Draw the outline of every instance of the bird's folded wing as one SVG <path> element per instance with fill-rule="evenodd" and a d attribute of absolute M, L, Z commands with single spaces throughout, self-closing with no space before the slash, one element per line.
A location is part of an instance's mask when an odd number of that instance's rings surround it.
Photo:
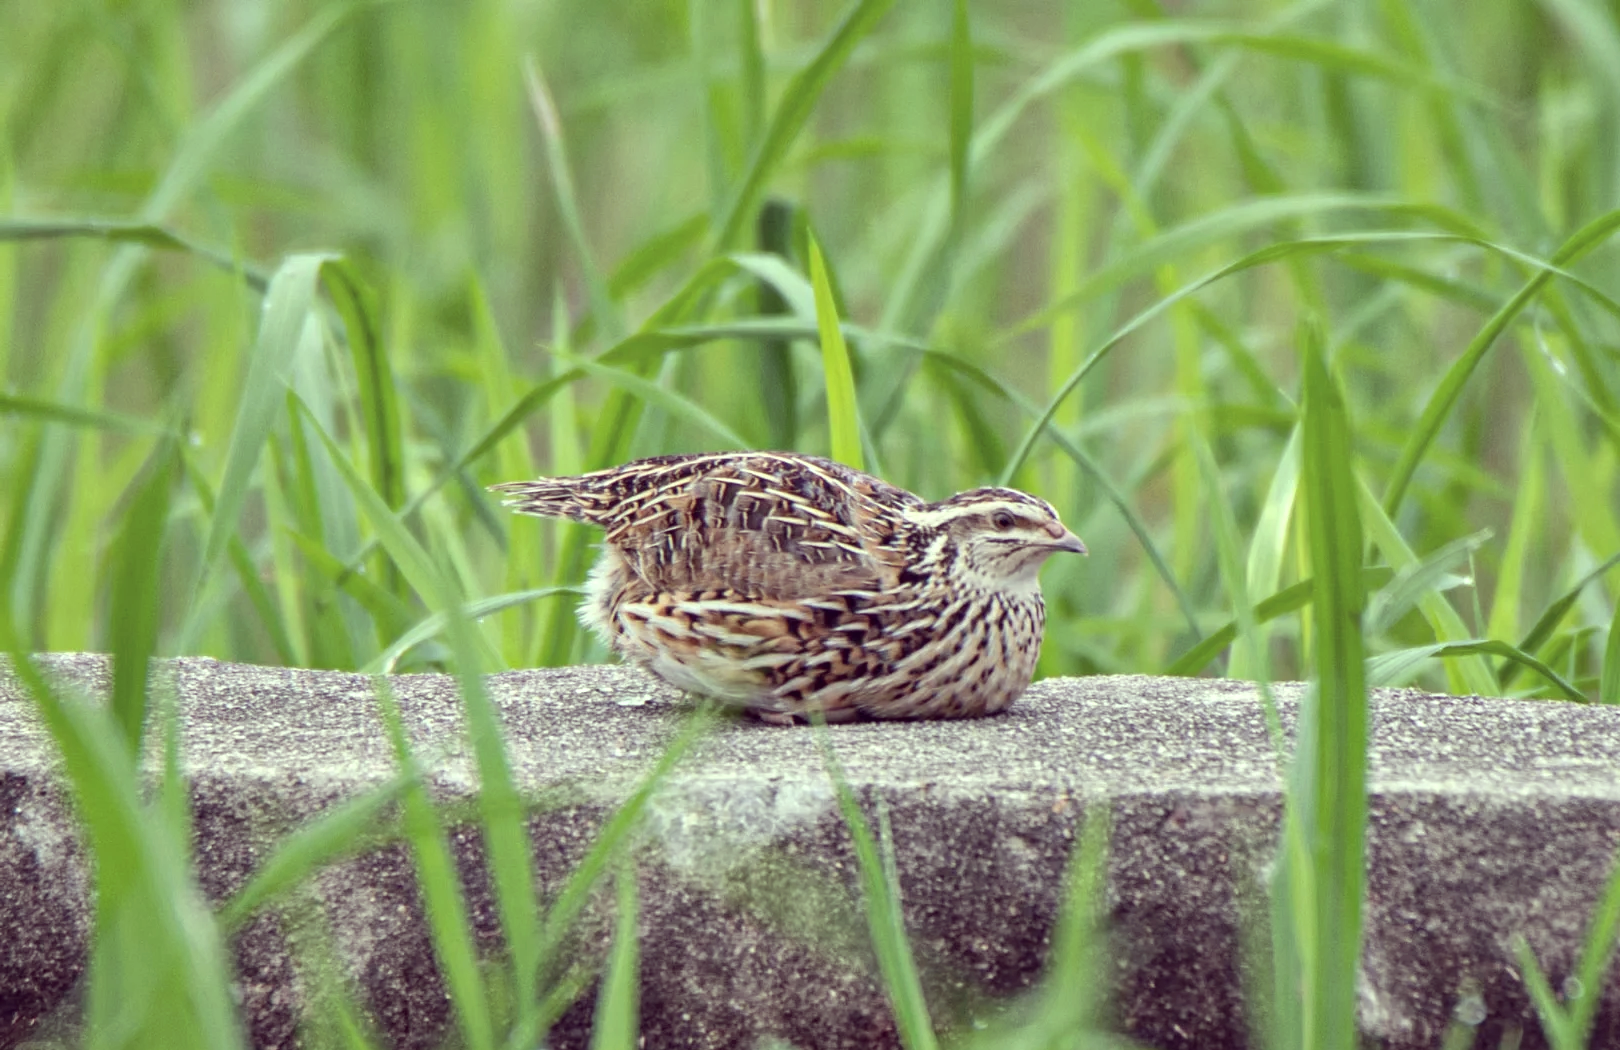
<path fill-rule="evenodd" d="M 611 512 L 604 516 L 605 542 L 618 548 L 651 590 L 688 592 L 729 591 L 755 598 L 783 600 L 844 590 L 877 591 L 892 587 L 903 561 L 896 545 L 894 506 L 916 501 L 916 497 L 832 462 L 762 453 L 742 453 L 647 462 L 637 479 L 618 478 Z"/>

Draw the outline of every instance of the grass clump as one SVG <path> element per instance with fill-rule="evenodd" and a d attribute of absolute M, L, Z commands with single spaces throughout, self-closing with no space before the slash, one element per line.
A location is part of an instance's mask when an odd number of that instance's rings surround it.
<path fill-rule="evenodd" d="M 161 1006 L 202 1046 L 239 1043 L 219 935 L 296 886 L 377 814 L 400 807 L 466 1043 L 533 1042 L 592 974 L 553 958 L 593 886 L 611 874 L 621 923 L 607 966 L 600 1044 L 633 1043 L 638 883 L 620 858 L 641 804 L 702 726 L 673 745 L 556 901 L 535 898 L 521 808 L 480 673 L 599 658 L 571 616 L 590 537 L 568 522 L 514 529 L 482 491 L 490 481 L 594 469 L 646 454 L 746 446 L 831 453 L 930 497 L 997 480 L 1046 495 L 1099 556 L 1051 569 L 1041 673 L 1157 672 L 1316 680 L 1292 774 L 1274 932 L 1282 1045 L 1346 1045 L 1359 929 L 1367 686 L 1410 682 L 1441 691 L 1611 704 L 1620 700 L 1620 466 L 1620 137 L 1620 22 L 1595 0 L 1513 5 L 1193 2 L 1060 5 L 648 3 L 632 18 L 600 4 L 289 4 L 250 13 L 158 0 L 125 10 L 22 3 L 0 7 L 0 631 L 61 752 L 97 864 L 97 936 L 85 1009 L 93 1042 L 140 1043 Z M 296 835 L 215 921 L 203 914 L 184 846 L 189 834 L 172 706 L 147 677 L 148 656 L 174 654 L 365 671 L 447 669 L 461 676 L 511 973 L 493 980 L 474 955 L 434 809 L 398 733 L 399 778 Z M 911 1046 L 934 1042 L 880 849 L 845 792 L 880 960 Z M 39 681 L 25 652 L 111 650 L 117 672 L 106 716 Z M 1596 998 L 1561 1007 L 1522 951 L 1552 1041 L 1580 1045 Z M 1614 891 L 1595 916 L 1579 979 L 1594 988 L 1614 940 Z M 1101 832 L 1087 831 L 1071 913 L 1093 894 Z M 163 764 L 155 797 L 137 791 L 134 756 L 152 739 Z M 327 1027 L 354 1045 L 368 1036 L 339 994 Z M 1064 934 L 1053 965 L 1076 978 L 1083 924 Z"/>

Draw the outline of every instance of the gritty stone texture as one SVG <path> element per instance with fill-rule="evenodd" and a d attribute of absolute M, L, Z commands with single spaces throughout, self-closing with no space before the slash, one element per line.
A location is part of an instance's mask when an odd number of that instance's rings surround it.
<path fill-rule="evenodd" d="M 1249 1046 L 1244 958 L 1280 822 L 1279 770 L 1254 688 L 1241 682 L 1118 676 L 1041 681 L 1005 716 L 966 722 L 868 723 L 831 727 L 831 738 L 869 818 L 888 817 L 908 925 L 935 1018 L 962 1027 L 1039 981 L 1075 831 L 1088 807 L 1107 806 L 1113 818 L 1106 912 L 1111 930 L 1111 1025 L 1149 1046 L 1201 1048 Z M 1374 696 L 1367 915 L 1360 1022 L 1374 1046 L 1437 1047 L 1454 1015 L 1478 1023 L 1481 1047 L 1523 1028 L 1523 1047 L 1544 1046 L 1515 968 L 1513 936 L 1526 936 L 1559 986 L 1567 975 L 1620 839 L 1620 709 L 1385 691 Z M 723 725 L 695 749 L 651 805 L 640 838 L 643 1033 L 648 1047 L 754 1048 L 777 1036 L 805 1049 L 899 1045 L 868 954 L 850 841 L 810 730 L 740 722 Z M 162 669 L 180 696 L 201 888 L 216 903 L 244 885 L 281 835 L 394 774 L 371 682 L 361 676 L 181 659 Z M 378 1031 L 398 1048 L 441 1045 L 452 1017 L 423 923 L 408 852 L 379 827 L 377 839 L 312 878 L 307 893 L 252 920 L 233 941 L 244 1018 L 256 1046 L 295 1046 L 308 983 L 299 975 L 317 941 L 347 970 Z M 585 667 L 492 676 L 517 781 L 535 802 L 529 825 L 545 890 L 555 891 L 686 715 L 680 698 L 629 668 Z M 48 738 L 16 686 L 0 678 L 0 1046 L 15 1045 L 70 1008 L 89 938 L 88 875 Z M 500 952 L 498 922 L 470 797 L 476 782 L 453 679 L 422 675 L 390 680 L 436 796 L 459 815 L 449 832 L 482 952 Z M 52 674 L 102 694 L 111 682 L 105 656 L 48 657 Z M 1620 975 L 1609 975 L 1592 1047 L 1620 1047 Z M 606 897 L 588 911 L 573 956 L 590 959 L 605 949 L 611 918 Z M 589 990 L 553 1033 L 558 1047 L 587 1045 L 593 993 Z M 1300 687 L 1278 687 L 1284 724 L 1291 727 Z"/>

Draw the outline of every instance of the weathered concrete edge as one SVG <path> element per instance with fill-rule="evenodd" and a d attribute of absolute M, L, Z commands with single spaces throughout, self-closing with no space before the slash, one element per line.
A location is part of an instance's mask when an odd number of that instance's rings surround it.
<path fill-rule="evenodd" d="M 1261 868 L 1276 822 L 1275 779 L 1256 776 L 1247 751 L 1204 789 L 1167 772 L 1172 787 L 1158 794 L 1110 777 L 1105 758 L 1120 742 L 1090 707 L 1079 746 L 1091 764 L 1044 785 L 991 774 L 942 785 L 939 763 L 917 758 L 915 782 L 862 764 L 864 743 L 884 753 L 909 740 L 898 727 L 857 727 L 838 741 L 867 804 L 885 801 L 893 823 L 909 925 L 922 953 L 1002 994 L 1027 986 L 1039 969 L 1070 837 L 1087 800 L 1108 798 L 1116 816 L 1110 904 L 1118 929 L 1116 1022 L 1157 1045 L 1237 1045 L 1243 1034 L 1231 890 L 1239 872 Z M 1487 1028 L 1529 1021 L 1511 966 L 1510 935 L 1522 928 L 1555 975 L 1567 968 L 1620 826 L 1615 784 L 1593 780 L 1620 729 L 1568 705 L 1513 705 L 1555 745 L 1526 753 L 1581 775 L 1558 784 L 1534 769 L 1520 782 L 1492 778 L 1475 791 L 1450 783 L 1432 762 L 1409 770 L 1375 763 L 1370 844 L 1372 879 L 1362 1017 L 1367 1031 L 1388 1046 L 1429 1046 L 1465 987 L 1453 978 L 1465 969 L 1478 981 Z M 852 871 L 843 828 L 830 809 L 830 793 L 787 744 L 804 736 L 743 731 L 717 743 L 716 765 L 683 775 L 655 812 L 643 872 L 650 887 L 644 927 L 646 966 L 663 974 L 649 990 L 648 1045 L 750 1045 L 725 1038 L 774 1031 L 812 1045 L 880 1045 L 893 1039 L 880 996 L 868 977 L 809 951 L 736 904 L 739 885 L 768 901 L 791 872 L 809 870 L 830 887 L 849 887 Z M 401 1045 L 419 1045 L 447 1014 L 421 935 L 407 861 L 396 849 L 341 865 L 320 879 L 321 897 L 359 905 L 337 921 L 348 958 L 383 1029 Z M 84 884 L 58 793 L 41 763 L 0 761 L 0 782 L 12 817 L 0 856 L 0 893 L 15 858 L 29 852 L 57 875 L 37 881 L 28 911 L 53 917 L 24 970 L 42 995 L 83 954 Z M 273 767 L 211 774 L 202 760 L 192 782 L 204 889 L 218 897 L 249 874 L 262 847 L 243 832 L 268 814 L 299 814 L 377 779 L 350 771 L 277 783 Z M 267 922 L 239 945 L 246 1009 L 259 1045 L 283 1045 L 293 1034 L 297 999 L 283 937 Z M 793 1024 L 806 1005 L 704 983 L 717 959 L 758 958 L 841 991 L 834 1016 Z M 606 803 L 580 806 L 533 824 L 543 876 L 554 885 L 583 848 Z M 604 768 L 616 757 L 602 727 L 665 737 L 677 710 L 655 690 L 596 725 Z M 1046 741 L 1072 728 L 1061 698 L 1082 699 L 1103 682 L 1044 683 L 1026 704 Z M 1512 891 L 1485 902 L 1478 930 L 1436 905 L 1435 890 L 1463 886 L 1472 869 Z M 758 830 L 779 865 L 740 865 L 718 873 L 699 870 L 715 835 L 734 856 L 748 854 L 735 838 Z M 1254 744 L 1232 727 L 1255 728 L 1215 703 L 1172 729 L 1215 735 L 1217 745 Z M 1381 697 L 1382 730 L 1415 712 L 1468 710 L 1469 700 L 1394 693 Z M 616 669 L 520 675 L 569 696 L 584 675 L 599 690 L 641 689 Z M 689 949 L 699 915 L 741 933 L 694 966 Z M 1001 734 L 1009 720 L 916 727 L 919 734 L 968 738 Z M 17 1006 L 28 991 L 7 948 L 0 948 L 0 1003 Z M 1109 699 L 1132 718 L 1174 717 L 1175 709 L 1127 692 Z M 476 833 L 462 828 L 454 839 L 464 874 L 476 885 L 480 851 Z M 778 776 L 736 762 L 761 756 L 725 746 L 751 740 L 786 766 Z M 436 783 L 448 797 L 464 793 L 471 783 L 451 752 Z M 1614 1037 L 1617 988 L 1611 979 L 1594 1046 Z M 472 895 L 484 944 L 494 944 L 493 908 L 481 888 Z M 443 707 L 419 709 L 423 738 L 447 740 Z M 1231 695 L 1231 686 L 1132 678 L 1136 692 L 1192 686 Z M 719 990 L 751 1007 L 741 1015 L 704 1000 Z M 1444 847 L 1426 863 L 1411 864 L 1414 841 Z M 952 998 L 948 975 L 932 986 L 932 1002 Z M 510 726 L 515 708 L 534 699 L 503 700 Z M 557 716 L 602 715 L 560 706 Z M 564 1028 L 579 1038 L 585 1014 Z M 1138 737 L 1165 726 L 1130 726 Z M 1540 872 L 1540 886 L 1514 884 Z"/>

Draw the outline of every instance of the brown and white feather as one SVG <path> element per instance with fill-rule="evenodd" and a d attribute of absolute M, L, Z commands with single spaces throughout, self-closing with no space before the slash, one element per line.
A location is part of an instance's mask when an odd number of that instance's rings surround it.
<path fill-rule="evenodd" d="M 749 708 L 772 720 L 792 720 L 819 708 L 831 720 L 854 717 L 957 717 L 991 713 L 1009 705 L 1030 683 L 1045 615 L 1034 571 L 1052 550 L 1084 550 L 1043 500 L 1010 489 L 979 489 L 934 503 L 833 461 L 799 454 L 750 452 L 656 457 L 587 475 L 494 485 L 520 513 L 571 518 L 605 529 L 602 554 L 591 574 L 580 619 L 623 656 L 683 689 Z M 998 532 L 990 520 L 1018 522 Z"/>

